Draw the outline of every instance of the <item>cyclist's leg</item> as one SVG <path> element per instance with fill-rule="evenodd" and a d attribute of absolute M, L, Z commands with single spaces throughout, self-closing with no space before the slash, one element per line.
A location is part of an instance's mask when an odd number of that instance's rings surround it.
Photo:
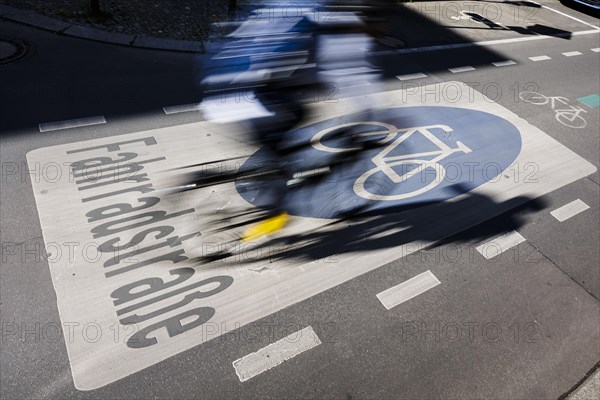
<path fill-rule="evenodd" d="M 293 174 L 289 161 L 290 151 L 286 146 L 286 133 L 302 121 L 306 113 L 304 107 L 287 92 L 278 92 L 273 88 L 257 92 L 257 97 L 265 107 L 272 115 L 251 121 L 252 134 L 257 142 L 262 145 L 266 160 L 270 167 L 278 169 L 280 179 L 266 183 L 271 192 L 272 201 L 268 208 L 267 218 L 255 225 L 250 226 L 243 234 L 242 240 L 248 242 L 256 240 L 279 231 L 286 224 L 288 217 L 287 208 L 287 200 L 291 189 L 287 185 Z"/>

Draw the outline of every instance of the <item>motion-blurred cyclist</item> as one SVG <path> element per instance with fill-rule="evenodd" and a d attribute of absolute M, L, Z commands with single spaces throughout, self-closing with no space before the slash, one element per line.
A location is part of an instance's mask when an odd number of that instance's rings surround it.
<path fill-rule="evenodd" d="M 284 6 L 263 2 L 264 6 L 253 11 L 248 19 L 238 24 L 222 24 L 225 29 L 233 25 L 234 30 L 226 36 L 222 47 L 211 59 L 208 75 L 201 81 L 207 94 L 201 106 L 207 119 L 216 122 L 227 122 L 238 121 L 246 125 L 255 141 L 263 147 L 272 170 L 277 170 L 285 183 L 284 187 L 273 187 L 274 200 L 265 219 L 245 230 L 242 241 L 251 241 L 275 232 L 282 228 L 287 222 L 286 199 L 291 186 L 299 184 L 328 169 L 322 168 L 306 171 L 293 171 L 287 161 L 288 156 L 299 148 L 286 142 L 286 134 L 306 118 L 307 112 L 300 92 L 315 91 L 325 79 L 338 84 L 378 74 L 365 61 L 365 31 L 373 31 L 365 21 L 363 12 L 366 8 L 365 1 L 325 1 L 317 2 L 313 1 L 289 3 Z M 323 55 L 325 43 L 335 51 Z M 356 48 L 358 40 L 363 49 Z M 240 96 L 250 101 L 239 101 Z"/>

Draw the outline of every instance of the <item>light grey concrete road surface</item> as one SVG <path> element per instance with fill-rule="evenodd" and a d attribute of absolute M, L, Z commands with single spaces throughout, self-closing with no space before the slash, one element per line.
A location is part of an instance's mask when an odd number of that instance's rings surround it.
<path fill-rule="evenodd" d="M 596 370 L 591 376 L 585 380 L 581 386 L 576 389 L 573 393 L 569 395 L 568 400 L 580 400 L 595 399 L 600 391 L 600 371 Z"/>

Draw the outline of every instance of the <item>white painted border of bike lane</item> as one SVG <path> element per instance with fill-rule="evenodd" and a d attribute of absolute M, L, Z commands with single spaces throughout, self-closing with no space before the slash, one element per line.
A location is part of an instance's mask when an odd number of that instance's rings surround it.
<path fill-rule="evenodd" d="M 560 15 L 580 23 L 585 25 L 597 29 L 595 30 L 600 30 L 600 26 L 594 25 L 579 18 L 573 16 L 564 12 L 557 10 L 546 5 L 545 2 L 538 2 L 531 0 L 526 0 L 529 2 L 538 5 L 543 8 Z"/>
<path fill-rule="evenodd" d="M 506 202 L 519 196 L 538 197 L 595 172 L 594 166 L 513 113 L 460 82 L 445 82 L 414 88 L 410 92 L 396 91 L 369 95 L 368 100 L 380 107 L 397 107 L 427 105 L 463 108 L 487 112 L 505 119 L 515 125 L 522 134 L 522 150 L 515 163 L 522 177 L 527 176 L 527 163 L 536 163 L 538 170 L 537 181 L 528 183 L 506 179 L 486 183 L 473 191 L 445 202 L 410 211 L 411 219 L 420 221 L 420 225 L 412 228 L 413 237 L 429 239 L 409 242 L 399 246 L 336 255 L 333 259 L 312 261 L 296 259 L 274 260 L 266 264 L 270 269 L 260 274 L 251 271 L 265 266 L 265 262 L 250 262 L 246 264 L 216 263 L 193 270 L 193 275 L 186 283 L 199 283 L 217 276 L 227 276 L 233 280 L 225 290 L 173 309 L 154 303 L 141 307 L 148 319 L 141 321 L 135 331 L 148 333 L 157 342 L 144 348 L 132 348 L 121 339 L 116 341 L 110 327 L 124 328 L 119 322 L 124 317 L 133 318 L 130 312 L 117 316 L 117 309 L 110 296 L 116 290 L 143 279 L 159 279 L 164 283 L 178 281 L 171 272 L 177 268 L 194 268 L 195 264 L 185 261 L 175 264 L 167 260 L 154 262 L 109 278 L 105 277 L 106 263 L 111 259 L 103 254 L 99 261 L 91 262 L 77 252 L 74 258 L 64 257 L 49 263 L 62 323 L 80 323 L 71 330 L 63 329 L 75 385 L 79 390 L 93 390 L 132 374 L 238 327 L 251 323 L 482 222 L 518 205 Z M 27 156 L 29 165 L 55 165 L 66 171 L 61 179 L 33 181 L 33 186 L 45 243 L 102 243 L 107 238 L 95 239 L 91 232 L 99 224 L 86 222 L 93 210 L 114 205 L 115 200 L 140 206 L 140 197 L 151 197 L 153 193 L 141 195 L 127 192 L 108 198 L 81 203 L 84 196 L 99 198 L 106 195 L 108 189 L 102 185 L 82 191 L 82 184 L 70 181 L 69 166 L 74 162 L 93 157 L 104 157 L 133 152 L 146 162 L 142 170 L 154 185 L 161 172 L 169 168 L 246 154 L 250 150 L 241 144 L 230 126 L 201 122 L 33 150 Z M 195 212 L 169 219 L 181 241 L 170 240 L 168 252 L 180 246 L 190 258 L 198 254 L 197 237 L 187 241 L 182 238 L 200 229 L 209 217 L 202 213 L 212 206 L 248 207 L 231 184 L 220 188 L 200 190 L 177 202 L 160 201 L 158 208 L 170 216 L 187 209 L 196 208 Z M 347 113 L 357 99 L 341 99 L 338 103 L 314 104 L 311 123 Z M 199 329 L 186 330 L 190 316 L 177 318 L 201 305 L 204 312 L 215 312 L 208 318 L 213 327 L 226 327 L 211 334 Z M 293 233 L 321 226 L 329 221 L 298 217 L 288 230 Z M 106 333 L 93 340 L 82 339 L 92 322 Z M 462 200 L 480 195 L 495 202 L 482 202 L 481 207 L 463 206 Z M 149 255 L 162 256 L 167 250 L 153 251 L 136 256 L 145 261 Z M 428 101 L 434 91 L 444 91 L 435 104 Z M 121 189 L 124 182 L 114 183 L 108 191 Z M 152 294 L 141 296 L 134 306 L 145 302 Z M 162 325 L 164 317 L 179 324 Z M 215 290 L 213 281 L 204 292 Z M 121 331 L 121 335 L 130 335 L 132 331 Z M 163 328 L 147 331 L 158 324 Z M 110 216 L 100 222 L 114 220 Z"/>

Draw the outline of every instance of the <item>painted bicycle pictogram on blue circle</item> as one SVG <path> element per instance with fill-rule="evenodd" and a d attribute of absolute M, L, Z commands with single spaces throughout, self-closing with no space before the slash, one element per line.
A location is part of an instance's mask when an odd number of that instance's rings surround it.
<path fill-rule="evenodd" d="M 413 206 L 446 200 L 471 190 L 487 182 L 501 178 L 501 174 L 515 161 L 521 149 L 521 136 L 518 128 L 504 119 L 485 112 L 468 109 L 448 107 L 420 106 L 384 109 L 374 112 L 353 114 L 326 120 L 291 131 L 286 138 L 289 145 L 310 141 L 312 145 L 294 155 L 290 162 L 293 170 L 306 170 L 326 164 L 328 159 L 351 149 L 335 134 L 344 131 L 362 140 L 371 141 L 378 144 L 376 148 L 362 152 L 355 161 L 333 172 L 316 185 L 291 190 L 285 204 L 293 215 L 320 218 L 334 218 L 343 212 L 357 208 L 377 210 L 400 206 Z M 263 182 L 256 180 L 236 182 L 237 190 L 246 201 L 259 207 L 269 205 L 275 190 L 286 182 Z M 259 149 L 242 165 L 242 169 L 261 162 L 267 158 L 266 149 Z"/>

